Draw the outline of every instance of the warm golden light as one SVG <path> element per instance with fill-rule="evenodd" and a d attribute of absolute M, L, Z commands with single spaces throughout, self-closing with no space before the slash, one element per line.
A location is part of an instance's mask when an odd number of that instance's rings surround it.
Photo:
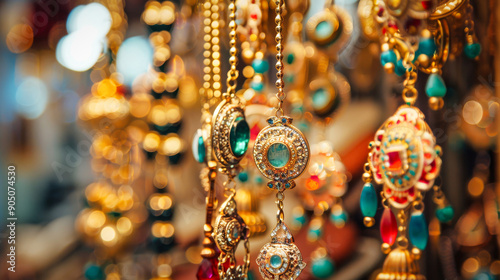
<path fill-rule="evenodd" d="M 114 229 L 110 226 L 105 226 L 101 231 L 101 239 L 106 242 L 110 242 L 114 240 L 116 237 L 116 233 L 115 229 Z"/>
<path fill-rule="evenodd" d="M 95 229 L 102 227 L 106 221 L 106 217 L 104 213 L 103 212 L 98 210 L 93 210 L 89 215 L 87 221 L 87 225 L 92 228 L 97 228 Z"/>
<path fill-rule="evenodd" d="M 474 177 L 469 181 L 468 186 L 468 191 L 470 194 L 471 195 L 476 197 L 481 195 L 483 193 L 484 189 L 484 182 L 478 177 Z"/>
<path fill-rule="evenodd" d="M 118 219 L 116 225 L 118 231 L 123 235 L 129 235 L 132 231 L 132 223 L 129 218 L 125 217 L 122 217 Z"/>
<path fill-rule="evenodd" d="M 475 125 L 479 124 L 483 117 L 483 109 L 480 103 L 476 101 L 472 100 L 471 100 L 467 102 L 466 102 L 463 108 L 463 117 L 464 121 L 468 123 L 468 124 Z"/>
<path fill-rule="evenodd" d="M 7 35 L 6 39 L 6 43 L 7 47 L 11 52 L 16 53 L 22 53 L 28 50 L 32 46 L 33 42 L 34 35 L 33 30 L 29 25 L 25 24 L 17 24 L 11 28 Z"/>

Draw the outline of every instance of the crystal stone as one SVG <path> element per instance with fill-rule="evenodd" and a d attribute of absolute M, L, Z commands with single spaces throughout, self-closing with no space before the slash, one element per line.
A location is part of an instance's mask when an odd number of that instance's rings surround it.
<path fill-rule="evenodd" d="M 273 143 L 269 148 L 267 152 L 267 156 L 270 164 L 274 167 L 277 168 L 281 168 L 285 166 L 288 162 L 290 158 L 290 152 L 287 146 L 281 143 Z"/>
<path fill-rule="evenodd" d="M 239 117 L 234 120 L 230 133 L 230 143 L 231 149 L 235 156 L 239 157 L 244 155 L 247 149 L 250 138 L 250 129 L 244 117 Z"/>

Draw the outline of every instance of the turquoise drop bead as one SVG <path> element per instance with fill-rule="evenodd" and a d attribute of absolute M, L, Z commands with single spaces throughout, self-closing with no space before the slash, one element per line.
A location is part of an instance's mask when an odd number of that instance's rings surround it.
<path fill-rule="evenodd" d="M 429 237 L 428 232 L 428 227 L 424 215 L 421 213 L 415 213 L 411 215 L 409 226 L 409 238 L 412 244 L 419 249 L 423 250 L 426 248 Z"/>
<path fill-rule="evenodd" d="M 464 47 L 464 52 L 467 57 L 471 59 L 476 59 L 474 58 L 478 57 L 481 52 L 482 49 L 480 44 L 478 43 L 473 43 L 471 44 L 466 44 Z"/>
<path fill-rule="evenodd" d="M 269 148 L 267 152 L 267 155 L 269 162 L 273 167 L 278 168 L 284 167 L 288 162 L 290 157 L 290 151 L 289 151 L 287 146 L 281 143 L 273 143 Z"/>
<path fill-rule="evenodd" d="M 254 90 L 259 93 L 263 91 L 264 87 L 264 83 L 260 82 L 257 82 L 254 81 L 250 82 L 250 87 Z"/>
<path fill-rule="evenodd" d="M 104 273 L 104 272 L 101 267 L 98 266 L 94 264 L 91 264 L 86 267 L 84 274 L 85 278 L 89 280 L 101 280 L 105 278 Z"/>
<path fill-rule="evenodd" d="M 326 40 L 330 37 L 331 37 L 334 31 L 334 29 L 331 23 L 327 21 L 322 21 L 316 26 L 315 30 L 315 34 L 318 39 L 322 40 Z"/>
<path fill-rule="evenodd" d="M 269 64 L 267 60 L 259 59 L 255 59 L 254 61 L 253 59 L 252 66 L 253 68 L 256 73 L 262 74 L 268 71 L 269 69 Z"/>
<path fill-rule="evenodd" d="M 435 215 L 438 219 L 440 222 L 445 223 L 449 222 L 453 219 L 454 215 L 454 209 L 449 205 L 446 206 L 441 208 L 436 209 Z"/>
<path fill-rule="evenodd" d="M 311 270 L 314 277 L 321 279 L 326 279 L 330 277 L 334 274 L 335 270 L 335 267 L 333 262 L 330 258 L 324 257 L 318 259 L 313 261 L 312 264 Z"/>
<path fill-rule="evenodd" d="M 232 151 L 235 156 L 239 157 L 244 155 L 247 149 L 250 138 L 250 129 L 246 121 L 243 117 L 239 117 L 234 120 L 234 122 L 230 131 L 230 144 Z"/>
<path fill-rule="evenodd" d="M 394 50 L 389 50 L 381 53 L 381 64 L 384 65 L 387 63 L 393 63 L 395 66 L 397 62 L 397 56 Z"/>
<path fill-rule="evenodd" d="M 406 69 L 403 65 L 403 61 L 404 60 L 400 59 L 396 62 L 395 68 L 395 72 L 398 76 L 402 76 L 403 75 L 407 72 L 407 67 Z"/>
<path fill-rule="evenodd" d="M 428 38 L 420 40 L 418 49 L 418 53 L 427 55 L 428 57 L 432 57 L 434 54 L 437 48 L 437 47 L 433 38 Z"/>
<path fill-rule="evenodd" d="M 271 267 L 276 269 L 281 267 L 283 262 L 281 257 L 278 255 L 272 255 L 270 259 L 270 265 Z"/>
<path fill-rule="evenodd" d="M 374 187 L 372 183 L 366 183 L 363 188 L 361 193 L 360 200 L 360 206 L 363 216 L 368 217 L 374 217 L 376 213 L 378 206 L 378 201 L 377 194 Z"/>
<path fill-rule="evenodd" d="M 430 97 L 443 97 L 446 95 L 447 89 L 445 84 L 444 81 L 441 76 L 435 73 L 434 73 L 429 76 L 429 77 L 427 81 L 425 91 L 426 89 L 426 94 Z"/>

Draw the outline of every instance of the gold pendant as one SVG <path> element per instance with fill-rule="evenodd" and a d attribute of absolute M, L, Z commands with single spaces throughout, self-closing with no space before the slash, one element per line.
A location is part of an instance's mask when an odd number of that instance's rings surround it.
<path fill-rule="evenodd" d="M 291 189 L 295 187 L 295 183 L 293 180 L 303 173 L 307 165 L 310 156 L 309 145 L 306 138 L 297 128 L 292 125 L 292 118 L 284 116 L 280 117 L 273 116 L 267 119 L 269 126 L 263 128 L 258 135 L 254 145 L 254 159 L 258 169 L 265 177 L 271 180 L 267 183 L 267 187 L 281 191 L 285 189 Z"/>
<path fill-rule="evenodd" d="M 259 270 L 263 278 L 267 280 L 280 279 L 296 279 L 307 264 L 303 262 L 301 253 L 298 248 L 294 243 L 293 237 L 287 227 L 284 223 L 278 223 L 271 234 L 271 242 L 263 246 L 257 259 L 257 263 L 259 267 Z"/>

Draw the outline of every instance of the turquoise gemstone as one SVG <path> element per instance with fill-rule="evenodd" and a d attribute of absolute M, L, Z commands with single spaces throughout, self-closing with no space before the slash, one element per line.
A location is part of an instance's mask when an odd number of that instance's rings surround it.
<path fill-rule="evenodd" d="M 259 74 L 262 74 L 268 71 L 269 69 L 269 64 L 267 60 L 260 59 L 256 59 L 252 61 L 252 66 L 255 72 Z"/>
<path fill-rule="evenodd" d="M 472 279 L 473 280 L 493 280 L 497 279 L 488 271 L 484 271 L 486 270 L 482 271 L 481 271 L 475 275 Z"/>
<path fill-rule="evenodd" d="M 378 201 L 377 194 L 374 187 L 372 183 L 366 183 L 363 188 L 361 193 L 360 200 L 360 206 L 363 216 L 368 217 L 374 217 L 376 213 L 378 206 Z"/>
<path fill-rule="evenodd" d="M 251 82 L 250 83 L 250 87 L 254 90 L 259 93 L 263 91 L 264 87 L 264 83 L 260 82 L 253 81 Z"/>
<path fill-rule="evenodd" d="M 384 65 L 387 63 L 393 63 L 395 66 L 397 62 L 397 56 L 394 50 L 389 50 L 381 53 L 381 64 Z"/>
<path fill-rule="evenodd" d="M 403 65 L 403 61 L 404 60 L 400 59 L 396 62 L 395 68 L 395 72 L 398 76 L 402 76 L 403 75 L 407 72 L 407 67 L 406 69 Z"/>
<path fill-rule="evenodd" d="M 344 211 L 342 211 L 338 213 L 334 213 L 332 212 L 330 216 L 330 219 L 335 226 L 340 227 L 344 226 L 348 219 L 348 216 L 346 212 Z"/>
<path fill-rule="evenodd" d="M 430 97 L 443 97 L 446 95 L 447 89 L 445 84 L 444 81 L 441 76 L 435 73 L 434 73 L 430 75 L 427 81 L 425 91 L 426 89 L 426 94 Z"/>
<path fill-rule="evenodd" d="M 312 99 L 312 105 L 314 110 L 320 110 L 329 103 L 330 99 L 330 96 L 326 89 L 322 88 L 318 88 L 313 94 Z"/>
<path fill-rule="evenodd" d="M 269 162 L 273 167 L 278 168 L 284 167 L 288 162 L 290 157 L 290 152 L 287 146 L 281 143 L 273 143 L 269 148 L 267 152 L 267 155 Z"/>
<path fill-rule="evenodd" d="M 474 58 L 478 57 L 481 52 L 481 45 L 478 43 L 474 43 L 470 44 L 466 44 L 464 47 L 464 52 L 467 57 L 471 59 L 476 59 Z"/>
<path fill-rule="evenodd" d="M 334 28 L 330 22 L 326 21 L 322 21 L 317 25 L 315 29 L 315 33 L 316 37 L 320 40 L 328 40 L 332 35 L 334 31 Z"/>
<path fill-rule="evenodd" d="M 204 141 L 202 136 L 201 135 L 198 139 L 198 152 L 197 150 L 198 158 L 198 162 L 203 163 L 205 159 L 205 155 L 206 153 L 205 148 Z"/>
<path fill-rule="evenodd" d="M 335 270 L 335 267 L 333 262 L 330 258 L 324 257 L 318 259 L 313 261 L 312 264 L 311 270 L 314 277 L 321 279 L 326 279 L 330 277 L 334 274 Z"/>
<path fill-rule="evenodd" d="M 294 62 L 295 58 L 294 54 L 292 53 L 291 53 L 287 55 L 286 60 L 288 64 L 292 64 Z"/>
<path fill-rule="evenodd" d="M 271 267 L 276 269 L 281 267 L 283 262 L 281 256 L 277 255 L 272 255 L 270 258 L 270 265 Z"/>
<path fill-rule="evenodd" d="M 321 228 L 309 228 L 308 233 L 308 239 L 313 240 L 317 240 L 322 235 L 322 231 Z"/>
<path fill-rule="evenodd" d="M 104 272 L 101 267 L 98 266 L 94 264 L 90 264 L 92 265 L 88 265 L 85 269 L 84 275 L 86 279 L 91 280 L 101 280 L 105 278 Z"/>
<path fill-rule="evenodd" d="M 293 223 L 295 227 L 302 227 L 306 222 L 306 216 L 303 214 L 297 214 L 293 215 Z"/>
<path fill-rule="evenodd" d="M 232 151 L 235 156 L 239 157 L 244 155 L 247 149 L 250 138 L 250 129 L 244 117 L 239 117 L 234 120 L 230 133 L 230 144 Z"/>
<path fill-rule="evenodd" d="M 409 226 L 409 238 L 412 244 L 419 249 L 423 250 L 426 248 L 429 237 L 428 232 L 428 227 L 424 215 L 421 213 L 415 213 L 411 215 Z"/>
<path fill-rule="evenodd" d="M 427 38 L 420 40 L 418 48 L 418 53 L 427 55 L 428 57 L 432 57 L 434 54 L 437 48 L 436 44 L 435 43 L 434 38 Z"/>
<path fill-rule="evenodd" d="M 452 206 L 451 205 L 447 205 L 447 206 L 440 208 L 436 209 L 435 215 L 438 219 L 441 222 L 445 223 L 449 222 L 453 219 L 454 215 L 454 210 Z"/>
<path fill-rule="evenodd" d="M 240 172 L 238 175 L 238 179 L 242 182 L 247 182 L 248 180 L 248 173 L 244 171 Z"/>
<path fill-rule="evenodd" d="M 236 239 L 238 238 L 239 234 L 239 232 L 237 228 L 235 227 L 234 229 L 233 227 L 232 234 L 233 239 L 237 240 Z"/>

